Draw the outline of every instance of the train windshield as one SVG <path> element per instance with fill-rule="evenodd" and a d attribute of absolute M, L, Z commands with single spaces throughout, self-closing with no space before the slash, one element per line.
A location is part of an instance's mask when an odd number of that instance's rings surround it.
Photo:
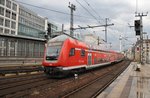
<path fill-rule="evenodd" d="M 46 60 L 57 60 L 59 56 L 62 45 L 59 44 L 58 46 L 58 42 L 57 44 L 49 44 L 47 48 L 46 55 Z"/>
<path fill-rule="evenodd" d="M 65 35 L 62 35 L 58 36 L 54 38 L 49 40 L 47 44 L 46 56 L 46 60 L 49 61 L 56 61 L 58 58 L 60 54 L 61 48 L 63 44 L 63 43 L 67 38 L 71 38 L 69 36 Z"/>
<path fill-rule="evenodd" d="M 47 47 L 46 60 L 57 60 L 61 49 L 61 46 L 49 46 Z"/>

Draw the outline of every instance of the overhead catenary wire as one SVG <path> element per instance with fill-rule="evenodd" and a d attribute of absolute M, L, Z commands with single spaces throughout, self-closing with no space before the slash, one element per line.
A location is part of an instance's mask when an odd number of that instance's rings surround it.
<path fill-rule="evenodd" d="M 94 13 L 100 17 L 97 13 L 90 5 L 86 0 L 82 0 L 85 1 L 87 5 L 91 8 L 93 12 L 96 12 Z M 121 35 L 119 33 L 122 33 L 120 31 L 116 29 L 116 30 L 113 29 L 116 33 L 118 33 L 118 35 Z M 113 34 L 114 32 L 111 34 L 115 36 L 113 37 L 116 37 L 116 34 Z M 118 22 L 117 21 L 118 24 L 123 25 L 125 24 L 122 24 Z M 129 42 L 132 42 L 128 40 L 126 40 Z M 112 30 L 111 27 L 110 29 Z M 76 0 L 76 1 L 77 1 L 78 0 Z M 117 32 L 116 32 L 116 31 L 117 31 Z"/>
<path fill-rule="evenodd" d="M 118 36 L 123 34 L 120 34 L 123 32 L 120 32 L 117 28 L 115 29 L 110 27 L 109 29 L 110 29 L 116 32 L 115 35 L 116 35 L 117 32 L 117 34 Z M 137 38 L 135 37 L 129 37 L 132 38 Z M 126 31 L 125 34 L 127 34 Z M 127 38 L 129 38 L 128 36 Z M 111 34 L 112 34 L 112 33 L 111 32 Z M 133 34 L 134 34 L 134 33 L 133 32 Z M 125 36 L 125 35 L 124 34 L 124 36 Z"/>
<path fill-rule="evenodd" d="M 62 14 L 69 15 L 71 14 L 69 13 L 67 13 L 56 10 L 51 9 L 38 6 L 26 3 L 19 1 L 15 1 L 21 4 L 23 4 L 28 6 L 35 7 L 41 9 L 50 11 Z M 73 15 L 77 17 L 91 19 L 89 17 L 78 15 Z M 92 12 L 91 14 L 93 17 L 95 19 L 99 22 L 96 17 L 92 15 Z M 81 2 L 80 4 L 82 5 Z M 88 10 L 87 9 L 87 11 L 88 11 Z M 89 11 L 89 13 L 90 13 L 90 12 Z"/>
<path fill-rule="evenodd" d="M 16 1 L 16 2 L 26 5 L 38 8 L 51 11 L 54 12 L 64 14 L 69 15 L 71 14 L 67 13 L 55 10 L 42 7 L 30 4 L 24 2 L 18 1 Z"/>
<path fill-rule="evenodd" d="M 70 13 L 67 13 L 60 11 L 47 8 L 38 6 L 36 5 L 30 4 L 23 2 L 19 1 L 15 1 L 21 4 L 33 7 L 41 9 L 46 10 L 57 13 L 66 15 L 70 16 Z M 88 19 L 92 19 L 95 20 L 92 18 L 88 17 L 74 14 L 75 17 L 80 17 Z"/>
<path fill-rule="evenodd" d="M 120 34 L 119 33 L 120 33 L 122 33 L 120 31 L 116 29 L 114 30 L 114 28 L 110 28 L 112 27 L 108 28 L 112 30 L 112 31 L 115 31 L 109 34 L 111 34 L 112 35 L 118 39 L 119 38 Z M 131 44 L 135 42 L 132 40 L 132 41 L 126 37 L 123 37 L 122 39 L 124 43 L 125 46 L 125 41 Z M 118 38 L 117 37 L 116 34 L 117 33 L 119 34 L 117 34 L 118 36 Z M 114 32 L 116 33 L 114 34 Z M 136 37 L 135 36 L 135 38 L 136 38 Z"/>
<path fill-rule="evenodd" d="M 85 0 L 82 1 L 86 1 L 85 2 L 91 9 L 99 18 L 105 22 L 105 20 L 101 18 L 101 17 L 94 9 L 90 4 L 91 3 L 87 3 L 89 2 Z"/>
<path fill-rule="evenodd" d="M 27 5 L 33 7 L 35 7 L 41 9 L 50 11 L 62 14 L 66 15 L 70 15 L 70 13 L 67 13 L 56 10 L 51 9 L 38 6 L 26 3 L 19 1 L 15 1 L 21 4 Z M 89 19 L 91 18 L 89 17 L 79 15 L 75 15 L 73 16 L 78 17 L 83 18 L 81 17 Z M 89 13 L 89 15 L 90 13 L 93 18 L 91 19 L 94 19 L 98 21 L 100 21 L 90 12 L 89 12 L 88 8 L 87 10 Z M 91 6 L 89 5 L 91 8 L 92 9 L 94 10 Z M 79 2 L 81 5 L 81 6 L 83 5 Z M 82 7 L 86 9 L 84 6 Z M 77 0 L 76 0 L 77 2 L 79 1 Z M 87 4 L 89 4 L 88 1 Z M 95 10 L 94 12 L 96 13 Z M 84 0 L 84 1 L 85 1 L 86 0 Z"/>
<path fill-rule="evenodd" d="M 100 23 L 98 19 L 85 7 L 77 0 L 75 1 L 85 10 L 95 19 L 98 23 Z"/>

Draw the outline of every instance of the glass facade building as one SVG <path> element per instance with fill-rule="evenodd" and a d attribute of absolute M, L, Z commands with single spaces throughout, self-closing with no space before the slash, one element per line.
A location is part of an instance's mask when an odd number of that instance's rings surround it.
<path fill-rule="evenodd" d="M 34 12 L 23 6 L 18 4 L 18 3 L 13 0 L 0 0 L 0 33 L 16 35 L 26 36 L 29 37 L 40 38 L 44 38 L 45 33 L 46 34 L 48 22 L 48 19 L 41 16 L 40 16 Z M 54 23 L 50 23 L 51 25 L 51 31 L 52 33 L 57 31 L 58 29 L 58 28 Z"/>
<path fill-rule="evenodd" d="M 45 28 L 45 24 L 46 18 L 43 18 L 35 13 L 24 7 L 20 5 L 19 8 L 19 15 L 18 30 L 18 35 L 28 36 L 33 37 L 40 38 L 44 38 L 44 36 L 46 32 Z"/>
<path fill-rule="evenodd" d="M 5 58 L 12 58 L 17 61 L 15 58 L 20 59 L 21 57 L 24 61 L 24 58 L 42 58 L 44 53 L 43 54 L 44 50 L 45 42 L 46 42 L 44 37 L 47 31 L 48 19 L 41 16 L 40 16 L 34 12 L 23 6 L 17 3 L 16 1 L 12 0 L 0 0 L 0 58 L 6 60 L 8 60 Z M 51 32 L 53 32 L 57 31 L 58 27 L 55 24 L 51 23 L 52 24 L 51 28 Z"/>

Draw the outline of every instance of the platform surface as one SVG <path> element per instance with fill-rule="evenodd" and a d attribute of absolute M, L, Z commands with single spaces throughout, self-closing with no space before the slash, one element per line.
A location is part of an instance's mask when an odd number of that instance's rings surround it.
<path fill-rule="evenodd" d="M 140 65 L 140 67 L 140 71 L 136 71 L 137 65 L 139 65 L 139 64 L 135 63 L 137 62 L 132 62 L 129 66 L 115 81 L 99 95 L 97 98 L 150 98 L 150 64 Z"/>

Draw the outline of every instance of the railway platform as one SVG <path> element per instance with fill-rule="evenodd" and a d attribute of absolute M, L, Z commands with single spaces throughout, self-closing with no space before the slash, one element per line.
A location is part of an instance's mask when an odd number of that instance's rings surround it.
<path fill-rule="evenodd" d="M 135 62 L 132 62 L 129 66 L 115 81 L 100 94 L 97 98 L 150 98 L 150 64 L 147 64 L 138 66 L 139 69 L 137 69 L 137 65 L 140 65 Z"/>

